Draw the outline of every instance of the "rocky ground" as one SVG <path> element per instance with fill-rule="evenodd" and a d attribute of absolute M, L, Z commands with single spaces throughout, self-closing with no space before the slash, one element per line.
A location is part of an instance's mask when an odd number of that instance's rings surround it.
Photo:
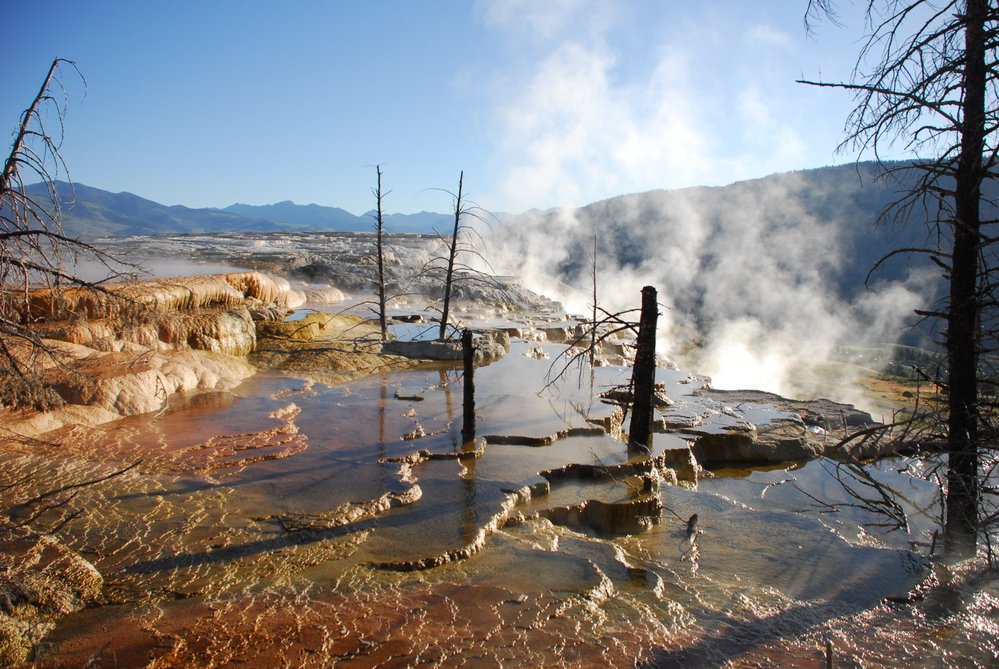
<path fill-rule="evenodd" d="M 375 241 L 373 234 L 331 232 L 310 234 L 288 233 L 254 233 L 107 238 L 99 244 L 113 255 L 132 258 L 155 273 L 164 259 L 184 260 L 189 270 L 199 264 L 249 269 L 284 277 L 307 290 L 335 289 L 346 293 L 371 294 L 377 283 L 377 266 Z M 393 234 L 386 237 L 385 250 L 386 293 L 398 301 L 413 296 L 427 296 L 438 300 L 442 295 L 442 268 L 447 249 L 436 235 Z M 550 301 L 524 288 L 515 277 L 495 276 L 485 261 L 472 254 L 467 254 L 456 273 L 454 295 L 457 299 L 483 306 L 491 305 L 512 309 L 544 309 Z"/>

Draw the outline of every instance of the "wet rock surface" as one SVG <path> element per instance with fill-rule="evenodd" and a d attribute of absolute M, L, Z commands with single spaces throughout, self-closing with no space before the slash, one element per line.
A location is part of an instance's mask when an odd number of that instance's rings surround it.
<path fill-rule="evenodd" d="M 693 453 L 697 461 L 707 467 L 728 464 L 741 464 L 746 465 L 788 462 L 810 460 L 824 453 L 821 445 L 811 443 L 803 425 L 796 421 L 784 420 L 761 429 L 751 425 L 728 427 L 719 432 L 699 432 L 695 427 L 688 432 L 696 437 Z"/>
<path fill-rule="evenodd" d="M 38 535 L 22 528 L 0 525 L 0 555 L 4 556 L 0 571 L 0 662 L 6 666 L 21 664 L 30 658 L 34 648 L 41 640 L 64 616 L 100 602 L 104 583 L 101 574 L 87 561 L 51 537 Z"/>
<path fill-rule="evenodd" d="M 873 441 L 860 451 L 854 445 L 840 443 L 853 433 L 878 426 L 869 413 L 848 405 L 825 399 L 805 400 L 788 399 L 772 393 L 750 390 L 721 390 L 702 387 L 695 392 L 696 396 L 723 403 L 725 414 L 732 417 L 747 413 L 751 418 L 724 426 L 721 431 L 701 431 L 696 422 L 683 427 L 696 437 L 695 454 L 699 462 L 707 466 L 719 466 L 729 464 L 759 464 L 809 460 L 821 456 L 843 459 L 881 457 L 892 454 L 890 444 Z M 761 406 L 779 413 L 774 419 L 761 426 L 753 422 L 752 415 Z"/>
<path fill-rule="evenodd" d="M 250 310 L 287 309 L 301 304 L 305 297 L 290 288 L 288 281 L 251 271 L 218 275 L 107 284 L 105 290 L 124 299 L 135 313 L 120 314 L 102 299 L 84 291 L 67 291 L 61 298 L 89 318 L 72 322 L 39 320 L 36 330 L 52 354 L 37 356 L 34 365 L 44 368 L 66 405 L 43 416 L 24 416 L 0 409 L 0 417 L 15 434 L 31 435 L 45 429 L 72 423 L 98 424 L 115 418 L 160 410 L 170 395 L 193 390 L 212 390 L 231 387 L 253 373 L 244 359 L 256 346 L 256 329 Z M 45 290 L 33 294 L 29 309 L 40 314 L 52 310 L 53 295 Z"/>
<path fill-rule="evenodd" d="M 770 392 L 751 390 L 723 390 L 709 388 L 698 390 L 696 395 L 722 401 L 730 405 L 749 403 L 769 405 L 779 410 L 796 413 L 805 425 L 822 427 L 827 430 L 833 430 L 844 427 L 859 428 L 871 425 L 875 422 L 869 413 L 858 409 L 852 405 L 834 402 L 826 399 L 804 400 L 788 399 Z"/>
<path fill-rule="evenodd" d="M 383 344 L 382 349 L 383 353 L 398 355 L 412 359 L 443 361 L 458 361 L 463 359 L 463 349 L 460 341 L 448 340 L 391 340 Z M 473 358 L 476 365 L 488 364 L 502 358 L 510 349 L 510 335 L 504 331 L 475 331 L 473 339 Z"/>

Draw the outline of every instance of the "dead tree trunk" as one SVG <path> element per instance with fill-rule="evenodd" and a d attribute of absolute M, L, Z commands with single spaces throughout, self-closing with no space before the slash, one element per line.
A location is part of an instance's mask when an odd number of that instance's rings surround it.
<path fill-rule="evenodd" d="M 597 313 L 598 309 L 597 292 L 597 236 L 594 234 L 593 243 L 592 270 L 592 310 L 591 333 L 589 352 L 589 361 L 591 369 L 591 373 L 594 366 L 597 341 Z"/>
<path fill-rule="evenodd" d="M 377 179 L 377 187 L 375 192 L 377 208 L 376 213 L 376 237 L 378 272 L 378 307 L 380 331 L 382 341 L 387 340 L 386 303 L 386 294 L 384 264 L 383 233 L 383 220 L 382 201 L 383 197 L 382 186 L 382 176 L 380 165 L 376 165 Z"/>
<path fill-rule="evenodd" d="M 460 219 L 463 212 L 462 196 L 463 178 L 463 170 L 459 178 L 459 186 L 455 200 L 454 213 L 454 225 L 449 250 L 448 264 L 445 277 L 445 281 L 442 314 L 439 332 L 439 339 L 443 340 L 446 335 L 450 306 L 455 260 L 458 247 L 458 238 L 460 230 Z"/>
<path fill-rule="evenodd" d="M 899 221 L 907 219 L 911 210 L 936 211 L 930 224 L 937 229 L 935 245 L 905 251 L 925 254 L 942 269 L 949 282 L 949 293 L 942 309 L 919 313 L 946 320 L 947 367 L 941 384 L 947 392 L 947 446 L 949 461 L 944 532 L 944 550 L 953 557 L 967 557 L 976 554 L 983 492 L 979 469 L 982 449 L 991 443 L 985 438 L 979 370 L 984 343 L 994 347 L 995 330 L 983 330 L 983 318 L 993 320 L 996 303 L 994 235 L 986 230 L 990 223 L 982 218 L 982 180 L 996 178 L 996 83 L 999 77 L 995 64 L 997 7 L 993 0 L 961 0 L 939 4 L 926 13 L 923 0 L 871 0 L 864 5 L 871 33 L 866 37 L 855 69 L 856 79 L 849 83 L 809 83 L 854 91 L 857 103 L 848 120 L 848 144 L 879 157 L 885 146 L 900 140 L 914 156 L 912 167 L 886 168 L 886 174 L 916 169 L 921 174 L 908 193 L 884 211 Z M 809 0 L 807 16 L 823 15 L 833 17 L 833 0 Z"/>
<path fill-rule="evenodd" d="M 965 6 L 965 62 L 960 153 L 955 178 L 955 205 L 956 213 L 950 282 L 950 308 L 947 319 L 946 341 L 949 367 L 948 388 L 948 443 L 949 465 L 944 544 L 946 553 L 962 558 L 976 554 L 979 504 L 978 403 L 977 370 L 978 365 L 980 302 L 978 287 L 981 234 L 980 204 L 982 183 L 987 72 L 985 27 L 987 19 L 987 3 L 983 0 L 968 0 Z"/>
<path fill-rule="evenodd" d="M 647 286 L 642 289 L 642 305 L 635 360 L 633 368 L 632 385 L 632 413 L 629 438 L 629 448 L 651 452 L 656 365 L 655 358 L 656 330 L 658 313 L 656 288 Z"/>
<path fill-rule="evenodd" d="M 472 342 L 472 330 L 465 329 L 462 334 L 462 345 L 464 365 L 463 394 L 463 413 L 462 440 L 465 445 L 474 441 L 476 428 L 475 421 L 475 398 L 474 375 L 474 355 L 475 349 Z"/>

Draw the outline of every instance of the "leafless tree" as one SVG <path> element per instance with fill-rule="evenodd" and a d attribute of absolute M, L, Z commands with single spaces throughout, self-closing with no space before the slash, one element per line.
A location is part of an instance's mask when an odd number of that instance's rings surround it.
<path fill-rule="evenodd" d="M 622 333 L 626 333 L 637 338 L 639 330 L 639 322 L 627 320 L 640 309 L 627 310 L 613 314 L 600 307 L 598 291 L 598 238 L 596 233 L 593 238 L 593 250 L 590 258 L 591 270 L 591 317 L 588 328 L 578 336 L 568 342 L 568 348 L 562 352 L 553 360 L 546 375 L 547 381 L 546 388 L 556 384 L 575 366 L 582 369 L 584 362 L 588 359 L 591 375 L 596 364 L 596 357 L 601 345 Z"/>
<path fill-rule="evenodd" d="M 449 235 L 445 235 L 435 230 L 439 241 L 444 245 L 446 256 L 439 256 L 431 259 L 421 268 L 420 275 L 439 277 L 443 286 L 443 295 L 438 338 L 442 340 L 446 338 L 451 314 L 451 304 L 456 284 L 460 281 L 469 281 L 496 285 L 495 281 L 488 275 L 461 261 L 460 258 L 469 255 L 479 258 L 486 266 L 490 265 L 475 248 L 474 240 L 482 241 L 475 229 L 469 224 L 468 219 L 474 219 L 487 224 L 486 213 L 483 209 L 466 198 L 463 189 L 463 171 L 460 172 L 458 189 L 455 194 L 445 190 L 453 199 L 453 225 Z"/>
<path fill-rule="evenodd" d="M 597 328 L 596 326 L 598 314 L 598 289 L 597 272 L 598 268 L 597 261 L 597 235 L 594 233 L 593 242 L 593 250 L 591 259 L 592 279 L 592 310 L 590 334 L 589 356 L 589 360 L 591 368 L 594 366 L 597 340 Z"/>
<path fill-rule="evenodd" d="M 44 358 L 58 362 L 58 356 L 32 326 L 39 321 L 66 319 L 114 298 L 101 284 L 77 276 L 76 267 L 81 260 L 95 261 L 108 271 L 108 278 L 119 277 L 127 267 L 91 244 L 65 235 L 61 226 L 60 199 L 56 191 L 55 178 L 68 172 L 60 154 L 67 95 L 60 74 L 67 68 L 84 80 L 73 62 L 57 58 L 52 63 L 37 94 L 22 115 L 0 179 L 0 379 L 0 406 L 31 406 L 43 408 L 59 404 L 60 399 L 42 373 Z M 46 197 L 41 198 L 30 195 L 27 186 L 37 181 L 47 185 Z"/>
<path fill-rule="evenodd" d="M 463 171 L 460 172 L 458 189 L 454 199 L 454 223 L 450 243 L 446 242 L 448 251 L 447 266 L 445 278 L 442 314 L 439 333 L 439 339 L 445 339 L 447 325 L 449 317 L 451 293 L 453 282 L 455 262 L 458 252 L 458 241 L 461 228 L 461 217 L 464 213 L 463 194 Z"/>
<path fill-rule="evenodd" d="M 597 306 L 597 288 L 595 264 L 596 246 L 594 241 L 593 301 L 593 319 L 588 330 L 568 342 L 568 346 L 549 366 L 546 389 L 556 385 L 575 364 L 582 368 L 588 360 L 591 376 L 591 394 L 593 390 L 593 373 L 597 348 L 607 340 L 622 333 L 627 333 L 635 338 L 635 354 L 631 378 L 627 386 L 607 390 L 601 395 L 625 406 L 625 417 L 631 411 L 630 431 L 628 437 L 629 449 L 642 453 L 650 453 L 654 424 L 654 411 L 658 400 L 656 390 L 656 331 L 660 305 L 657 300 L 657 290 L 650 285 L 642 289 L 642 303 L 638 322 L 630 321 L 636 309 L 612 314 Z M 598 312 L 603 315 L 598 321 Z"/>
<path fill-rule="evenodd" d="M 387 339 L 386 306 L 386 290 L 383 237 L 384 231 L 382 203 L 384 196 L 389 193 L 382 190 L 382 173 L 380 165 L 376 165 L 377 187 L 371 190 L 376 199 L 375 223 L 378 277 L 378 311 L 381 337 L 383 341 Z"/>
<path fill-rule="evenodd" d="M 881 218 L 902 223 L 917 206 L 933 213 L 928 246 L 901 252 L 925 254 L 941 268 L 950 288 L 943 303 L 922 313 L 942 322 L 948 365 L 940 383 L 947 396 L 946 437 L 949 460 L 944 535 L 945 550 L 952 555 L 965 556 L 976 553 L 980 516 L 980 456 L 983 444 L 994 443 L 994 436 L 983 433 L 984 412 L 996 412 L 995 404 L 983 408 L 980 382 L 985 354 L 997 350 L 997 297 L 994 290 L 996 221 L 982 217 L 983 205 L 995 205 L 983 199 L 982 182 L 996 177 L 999 118 L 999 70 L 996 66 L 999 11 L 994 0 L 867 0 L 868 34 L 861 49 L 851 82 L 803 81 L 811 85 L 844 89 L 855 95 L 855 106 L 848 119 L 846 144 L 879 158 L 886 148 L 900 144 L 919 157 L 909 166 L 886 168 L 885 175 L 906 187 L 905 193 Z M 822 16 L 836 20 L 833 0 L 808 0 L 806 27 Z"/>

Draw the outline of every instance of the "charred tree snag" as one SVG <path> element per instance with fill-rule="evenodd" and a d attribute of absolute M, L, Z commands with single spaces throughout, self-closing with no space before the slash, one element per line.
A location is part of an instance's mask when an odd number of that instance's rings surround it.
<path fill-rule="evenodd" d="M 463 445 L 474 441 L 476 428 L 475 419 L 474 357 L 475 349 L 472 342 L 472 330 L 464 329 L 462 335 L 462 344 L 464 367 L 463 392 L 463 414 L 462 437 Z"/>
<path fill-rule="evenodd" d="M 642 305 L 637 342 L 637 350 L 633 369 L 632 384 L 633 404 L 629 438 L 629 449 L 651 452 L 652 437 L 656 364 L 655 360 L 656 332 L 658 313 L 656 288 L 647 286 L 642 289 Z"/>
<path fill-rule="evenodd" d="M 376 189 L 372 190 L 376 200 L 375 224 L 376 234 L 377 260 L 378 276 L 378 309 L 380 332 L 382 341 L 387 340 L 386 303 L 386 287 L 384 265 L 383 231 L 384 233 L 382 202 L 385 194 L 382 189 L 382 173 L 380 169 L 380 165 L 376 165 L 377 183 Z"/>
<path fill-rule="evenodd" d="M 592 315 L 589 351 L 589 362 L 592 376 L 595 360 L 597 341 L 597 318 L 598 314 L 597 273 L 597 236 L 594 234 L 593 243 L 592 270 Z"/>
<path fill-rule="evenodd" d="M 445 279 L 442 314 L 439 332 L 439 339 L 445 339 L 448 323 L 456 255 L 458 250 L 458 238 L 461 227 L 460 223 L 463 212 L 462 194 L 463 184 L 463 170 L 459 177 L 459 186 L 455 197 L 454 216 L 454 224 L 450 243 L 448 249 L 449 253 Z"/>
<path fill-rule="evenodd" d="M 982 250 L 980 208 L 985 143 L 986 53 L 985 28 L 988 2 L 984 0 L 969 0 L 965 3 L 963 96 L 960 148 L 955 176 L 955 219 L 950 281 L 950 307 L 947 319 L 946 342 L 949 369 L 948 408 L 948 450 L 949 458 L 947 506 L 944 537 L 944 551 L 952 555 L 973 556 L 977 549 L 979 490 L 978 424 L 979 418 L 977 380 L 980 342 L 978 334 L 981 305 L 978 292 L 979 272 L 979 255 Z"/>

